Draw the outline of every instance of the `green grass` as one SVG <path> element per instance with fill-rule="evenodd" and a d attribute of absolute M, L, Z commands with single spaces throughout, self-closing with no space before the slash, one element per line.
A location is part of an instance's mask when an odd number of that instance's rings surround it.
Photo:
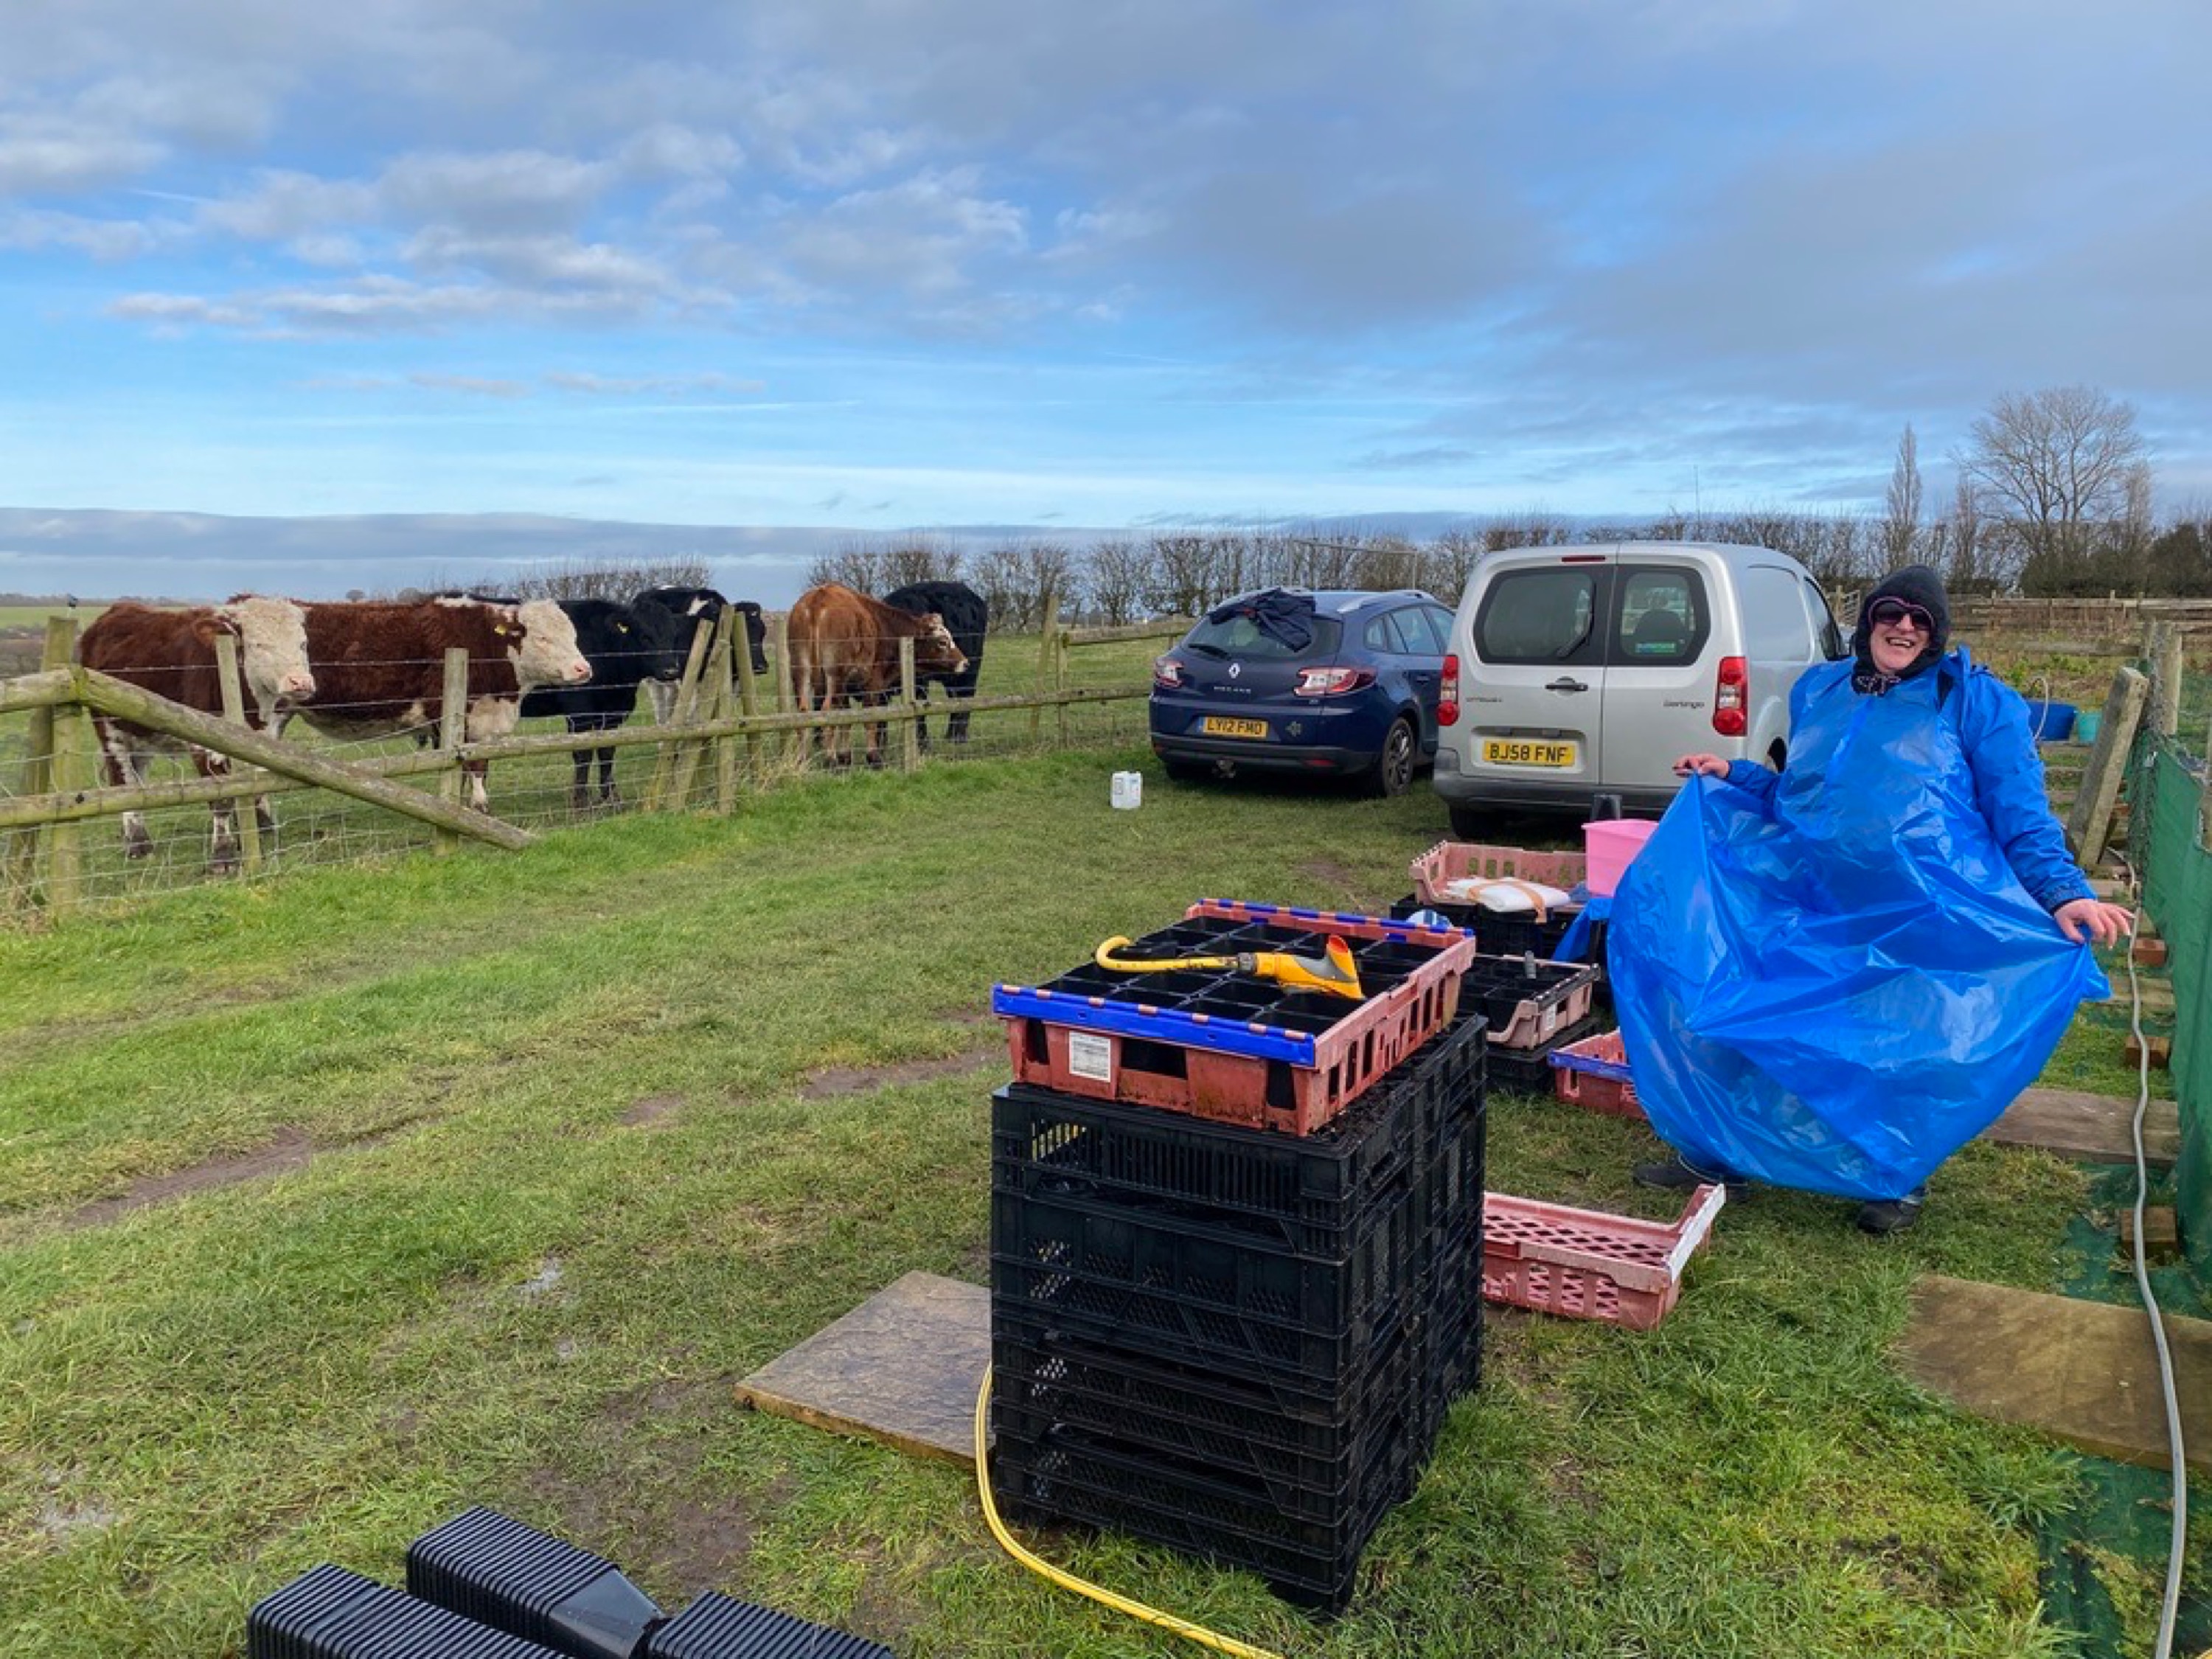
<path fill-rule="evenodd" d="M 1107 775 L 1140 757 L 1117 750 L 799 785 L 750 802 L 733 818 L 629 817 L 554 832 L 520 856 L 475 853 L 153 896 L 125 914 L 0 941 L 0 1643 L 25 1659 L 237 1652 L 250 1603 L 319 1560 L 397 1580 L 406 1540 L 471 1502 L 489 1503 L 615 1559 L 671 1606 L 715 1588 L 864 1632 L 905 1656 L 1163 1654 L 1180 1644 L 1051 1588 L 997 1551 L 963 1473 L 735 1407 L 730 1384 L 911 1269 L 988 1280 L 988 1091 L 1006 1072 L 988 985 L 1062 970 L 1109 933 L 1145 932 L 1206 894 L 1373 908 L 1405 891 L 1407 861 L 1443 833 L 1428 791 L 1383 804 L 1277 787 L 1175 789 L 1150 770 L 1141 811 L 1108 809 Z M 1676 1313 L 1655 1334 L 1501 1314 L 1490 1322 L 1485 1385 L 1456 1407 L 1420 1487 L 1367 1550 L 1356 1605 L 1334 1625 L 1306 1620 L 1256 1583 L 1123 1540 L 1054 1534 L 1030 1540 L 1068 1568 L 1287 1655 L 1985 1655 L 2071 1652 L 2039 1618 L 2037 1528 L 2062 1524 L 2080 1488 L 2070 1461 L 2033 1437 L 1957 1416 L 1901 1382 L 1884 1355 L 1923 1270 L 2051 1287 L 2085 1177 L 2050 1157 L 1977 1144 L 1942 1170 L 1922 1229 L 1889 1242 L 1860 1237 L 1837 1201 L 1764 1191 L 1730 1210 Z M 1504 1190 L 1663 1216 L 1674 1206 L 1626 1180 L 1649 1134 L 1547 1100 L 1499 1096 L 1490 1112 L 1490 1185 Z M 154 1182 L 278 1145 L 297 1152 L 273 1172 L 135 1204 Z M 832 1066 L 872 1073 L 874 1086 L 809 1098 L 806 1078 Z M 975 1069 L 950 1076 L 911 1064 L 962 1055 Z M 2135 1595 L 2142 1569 L 2115 1557 L 2115 1586 Z"/>

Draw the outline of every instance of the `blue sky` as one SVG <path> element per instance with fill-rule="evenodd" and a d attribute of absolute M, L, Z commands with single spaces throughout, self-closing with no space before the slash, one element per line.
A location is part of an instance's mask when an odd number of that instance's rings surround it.
<path fill-rule="evenodd" d="M 405 550 L 348 538 L 365 515 L 480 514 L 881 537 L 919 526 L 986 523 L 1073 532 L 1415 512 L 1642 515 L 1697 507 L 1879 511 L 1901 428 L 1914 423 L 1932 506 L 1971 422 L 1999 392 L 2086 383 L 2135 405 L 2168 511 L 2212 498 L 2212 128 L 2202 105 L 2212 14 L 2199 0 L 1868 0 L 1848 6 L 1775 0 L 1406 0 L 1355 8 L 1255 0 L 799 0 L 721 5 L 643 0 L 13 0 L 0 80 L 0 496 L 8 526 L 73 524 L 70 510 L 319 520 L 329 556 L 299 592 L 404 580 Z M 210 556 L 148 532 L 143 574 L 124 556 L 74 586 L 203 592 L 234 584 Z M 61 586 L 70 535 L 0 536 L 0 588 Z"/>

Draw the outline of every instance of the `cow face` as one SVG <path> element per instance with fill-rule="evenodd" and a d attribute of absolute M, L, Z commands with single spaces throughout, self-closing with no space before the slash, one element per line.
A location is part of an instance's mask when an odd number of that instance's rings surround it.
<path fill-rule="evenodd" d="M 281 703 L 299 703 L 313 698 L 316 685 L 309 665 L 304 609 L 292 601 L 264 596 L 245 596 L 219 607 L 216 612 L 239 638 L 240 665 L 246 684 L 266 714 Z"/>
<path fill-rule="evenodd" d="M 500 609 L 496 625 L 507 633 L 507 655 L 514 666 L 518 684 L 526 690 L 544 685 L 580 685 L 591 680 L 592 670 L 580 648 L 573 621 L 555 600 L 534 599 L 510 610 Z"/>
<path fill-rule="evenodd" d="M 915 667 L 918 674 L 957 674 L 965 670 L 967 659 L 952 638 L 940 615 L 932 612 L 922 617 L 922 629 L 915 637 Z"/>

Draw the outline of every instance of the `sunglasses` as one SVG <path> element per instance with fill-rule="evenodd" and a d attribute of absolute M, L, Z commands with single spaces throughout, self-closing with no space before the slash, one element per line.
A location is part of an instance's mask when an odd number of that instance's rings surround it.
<path fill-rule="evenodd" d="M 1900 623 L 1909 623 L 1931 635 L 1936 629 L 1931 612 L 1922 606 L 1894 599 L 1884 599 L 1876 602 L 1869 611 L 1869 619 L 1875 626 L 1893 626 Z"/>

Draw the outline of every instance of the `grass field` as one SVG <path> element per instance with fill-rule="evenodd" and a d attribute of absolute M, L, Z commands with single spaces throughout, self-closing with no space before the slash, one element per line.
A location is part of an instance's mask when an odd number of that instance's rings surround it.
<path fill-rule="evenodd" d="M 1174 788 L 1149 766 L 1142 811 L 1109 811 L 1108 775 L 1148 758 L 1130 747 L 797 784 L 721 818 L 634 816 L 554 830 L 522 855 L 473 853 L 151 896 L 125 913 L 0 942 L 0 1650 L 27 1659 L 237 1654 L 250 1604 L 320 1560 L 396 1582 L 405 1541 L 469 1504 L 488 1503 L 614 1559 L 671 1607 L 714 1588 L 871 1636 L 902 1656 L 1130 1656 L 1196 1650 L 1054 1589 L 997 1550 L 963 1473 L 735 1407 L 731 1384 L 911 1269 L 988 1281 L 988 1091 L 1007 1075 L 990 982 L 1046 976 L 1209 894 L 1369 910 L 1403 893 L 1407 860 L 1445 833 L 1431 792 L 1378 803 L 1276 787 Z M 1456 1406 L 1423 1483 L 1366 1551 L 1359 1597 L 1340 1621 L 1312 1622 L 1244 1578 L 1111 1536 L 1029 1535 L 1052 1559 L 1150 1602 L 1290 1656 L 2025 1656 L 2081 1650 L 2045 1619 L 2039 1538 L 2086 1515 L 2091 1474 L 2037 1437 L 1963 1419 L 1901 1381 L 1884 1353 L 1922 1271 L 2050 1289 L 2070 1270 L 2065 1229 L 2091 1192 L 2083 1171 L 2046 1156 L 1976 1144 L 1940 1172 L 1923 1225 L 1891 1241 L 1857 1235 L 1839 1202 L 1767 1191 L 1730 1208 L 1674 1316 L 1654 1334 L 1502 1314 L 1490 1321 L 1483 1387 Z M 1489 1115 L 1492 1188 L 1658 1217 L 1676 1206 L 1627 1183 L 1648 1133 L 1539 1098 L 1497 1096 Z M 2086 1569 L 2140 1638 L 2156 1571 L 2108 1540 Z M 2129 1088 L 2115 1030 L 2089 1013 L 2057 1070 L 2087 1087 Z"/>

